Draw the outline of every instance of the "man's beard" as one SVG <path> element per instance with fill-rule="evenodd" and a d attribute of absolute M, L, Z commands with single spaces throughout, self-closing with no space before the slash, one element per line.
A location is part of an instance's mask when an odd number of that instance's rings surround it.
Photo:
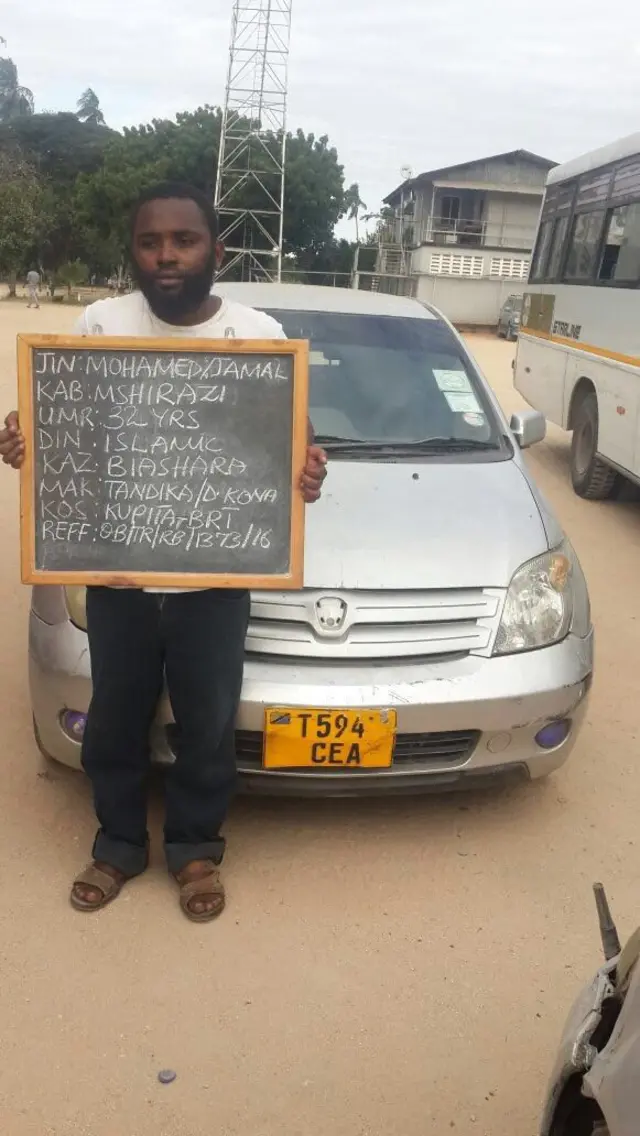
<path fill-rule="evenodd" d="M 184 317 L 197 311 L 210 294 L 215 276 L 215 254 L 212 254 L 204 268 L 200 272 L 183 275 L 180 292 L 168 293 L 161 290 L 152 275 L 144 272 L 134 261 L 132 272 L 135 282 L 147 300 L 154 314 L 160 319 L 170 324 L 179 321 Z"/>

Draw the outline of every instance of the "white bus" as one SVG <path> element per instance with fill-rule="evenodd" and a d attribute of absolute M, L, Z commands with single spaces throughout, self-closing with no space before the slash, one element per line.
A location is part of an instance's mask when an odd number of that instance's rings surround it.
<path fill-rule="evenodd" d="M 515 386 L 529 403 L 572 434 L 571 475 L 575 492 L 586 498 L 603 499 L 611 495 L 621 474 L 640 484 L 640 132 L 550 171 L 521 319 L 521 328 L 515 365 Z"/>

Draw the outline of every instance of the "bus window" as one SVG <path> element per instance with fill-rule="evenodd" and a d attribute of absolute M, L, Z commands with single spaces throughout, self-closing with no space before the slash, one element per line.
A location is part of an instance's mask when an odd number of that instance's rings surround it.
<path fill-rule="evenodd" d="M 545 275 L 546 279 L 553 281 L 559 274 L 561 264 L 562 256 L 568 225 L 569 216 L 563 216 L 555 220 L 553 235 L 547 269 Z"/>
<path fill-rule="evenodd" d="M 530 405 L 573 434 L 570 460 L 572 481 L 577 494 L 597 501 L 612 496 L 621 476 L 640 484 L 640 131 L 552 169 L 548 176 L 519 334 L 514 370 L 514 385 Z"/>
<path fill-rule="evenodd" d="M 554 222 L 551 219 L 544 222 L 541 226 L 537 241 L 532 264 L 531 273 L 531 280 L 537 281 L 544 278 L 546 265 L 553 229 Z"/>
<path fill-rule="evenodd" d="M 640 278 L 640 202 L 610 210 L 607 221 L 605 241 L 598 277 L 599 281 L 612 281 L 622 283 L 636 283 Z"/>
<path fill-rule="evenodd" d="M 572 229 L 564 275 L 564 280 L 591 280 L 595 274 L 599 244 L 603 226 L 605 214 L 604 209 L 591 212 L 579 214 L 575 217 Z"/>

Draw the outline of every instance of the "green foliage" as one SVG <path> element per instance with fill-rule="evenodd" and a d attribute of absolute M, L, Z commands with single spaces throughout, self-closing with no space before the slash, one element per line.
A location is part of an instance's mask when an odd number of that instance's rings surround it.
<path fill-rule="evenodd" d="M 37 172 L 42 189 L 40 217 L 33 251 L 39 262 L 51 270 L 75 258 L 95 260 L 91 242 L 77 215 L 74 198 L 77 179 L 80 174 L 99 170 L 110 138 L 118 136 L 107 128 L 80 122 L 72 112 L 51 114 L 38 114 L 0 125 L 0 154 L 18 148 Z M 101 265 L 100 252 L 96 248 L 95 252 Z"/>
<path fill-rule="evenodd" d="M 34 104 L 33 93 L 27 88 L 20 85 L 17 68 L 13 60 L 3 56 L 0 60 L 0 122 L 5 122 L 33 114 Z"/>
<path fill-rule="evenodd" d="M 98 97 L 93 89 L 88 87 L 83 93 L 77 103 L 77 109 L 76 113 L 79 120 L 85 122 L 89 122 L 95 125 L 105 125 L 105 120 L 104 115 L 100 107 Z"/>
<path fill-rule="evenodd" d="M 76 288 L 88 282 L 89 276 L 89 270 L 87 266 L 78 260 L 75 260 L 62 265 L 56 272 L 54 280 L 55 285 L 66 286 L 70 295 L 73 288 Z"/>
<path fill-rule="evenodd" d="M 167 179 L 191 182 L 213 197 L 222 120 L 220 108 L 207 106 L 177 115 L 175 120 L 159 119 L 118 133 L 104 126 L 95 92 L 88 88 L 80 101 L 78 115 L 69 112 L 18 117 L 0 124 L 0 155 L 19 149 L 30 169 L 32 191 L 29 200 L 37 203 L 36 215 L 25 227 L 21 246 L 23 253 L 18 269 L 25 269 L 33 256 L 49 272 L 76 262 L 89 266 L 89 274 L 109 275 L 126 261 L 130 207 L 140 192 L 154 182 Z M 333 239 L 334 227 L 346 208 L 343 169 L 328 139 L 297 131 L 286 138 L 287 175 L 285 189 L 284 253 L 309 272 L 316 259 L 322 271 L 343 271 L 331 268 L 342 245 Z M 256 185 L 243 187 L 242 205 L 250 207 L 255 201 Z M 283 140 L 274 134 L 265 144 L 279 154 Z"/>
<path fill-rule="evenodd" d="M 8 153 L 0 153 L 0 271 L 7 273 L 11 282 L 18 271 L 23 267 L 37 237 L 43 209 L 42 188 L 35 170 L 18 150 Z"/>
<path fill-rule="evenodd" d="M 358 183 L 354 183 L 344 192 L 344 210 L 349 220 L 355 220 L 356 238 L 356 243 L 359 243 L 359 223 L 361 211 L 367 209 L 366 203 L 362 200 Z"/>
<path fill-rule="evenodd" d="M 69 111 L 48 114 L 42 113 L 0 124 L 0 152 L 13 146 L 18 146 L 42 175 L 49 178 L 62 187 L 73 187 L 79 173 L 89 173 L 99 168 L 110 140 L 119 136 L 109 128 L 79 121 L 76 115 Z"/>
<path fill-rule="evenodd" d="M 328 136 L 323 136 L 316 140 L 313 134 L 306 135 L 299 129 L 295 135 L 288 135 L 286 151 L 285 214 L 285 252 L 318 251 L 331 242 L 335 225 L 344 211 L 344 174 L 335 148 L 329 146 Z"/>

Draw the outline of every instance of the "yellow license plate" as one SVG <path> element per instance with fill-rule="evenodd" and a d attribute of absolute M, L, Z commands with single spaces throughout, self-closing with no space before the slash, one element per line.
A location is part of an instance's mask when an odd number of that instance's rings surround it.
<path fill-rule="evenodd" d="M 391 767 L 396 729 L 396 712 L 392 710 L 309 710 L 301 708 L 271 708 L 266 711 L 263 765 L 265 769 L 291 769 L 304 768 L 335 771 Z"/>

